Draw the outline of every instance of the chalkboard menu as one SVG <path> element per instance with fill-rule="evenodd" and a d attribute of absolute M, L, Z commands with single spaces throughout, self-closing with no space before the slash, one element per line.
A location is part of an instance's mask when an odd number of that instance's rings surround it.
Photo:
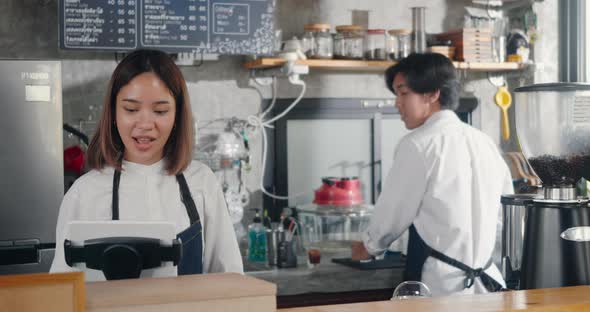
<path fill-rule="evenodd" d="M 220 54 L 255 54 L 266 55 L 271 54 L 274 43 L 274 33 L 273 16 L 276 0 L 59 0 L 59 24 L 60 48 L 66 50 L 84 50 L 127 51 L 140 48 L 150 48 L 173 52 L 182 52 L 191 51 Z"/>

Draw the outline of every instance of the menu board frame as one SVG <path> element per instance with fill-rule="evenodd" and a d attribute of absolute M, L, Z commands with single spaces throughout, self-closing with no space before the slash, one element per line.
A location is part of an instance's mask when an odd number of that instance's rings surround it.
<path fill-rule="evenodd" d="M 63 50 L 126 52 L 141 48 L 156 49 L 171 53 L 188 52 L 233 55 L 272 55 L 275 44 L 274 14 L 277 0 L 59 0 L 58 6 L 59 28 L 59 47 Z"/>

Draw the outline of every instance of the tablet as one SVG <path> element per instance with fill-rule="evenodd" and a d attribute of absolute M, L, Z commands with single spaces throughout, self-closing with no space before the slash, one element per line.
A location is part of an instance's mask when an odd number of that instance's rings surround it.
<path fill-rule="evenodd" d="M 172 246 L 172 240 L 176 238 L 175 228 L 174 223 L 168 222 L 144 221 L 107 221 L 72 221 L 67 224 L 65 238 L 70 240 L 74 246 L 83 246 L 85 240 L 109 237 L 138 237 L 159 239 L 162 245 L 168 246 Z M 177 276 L 177 267 L 171 262 L 162 262 L 162 266 L 158 268 L 148 269 L 141 272 L 140 278 L 157 277 L 172 277 Z M 102 271 L 86 268 L 86 263 L 75 263 L 74 268 L 85 273 L 85 281 L 105 281 L 106 279 Z"/>

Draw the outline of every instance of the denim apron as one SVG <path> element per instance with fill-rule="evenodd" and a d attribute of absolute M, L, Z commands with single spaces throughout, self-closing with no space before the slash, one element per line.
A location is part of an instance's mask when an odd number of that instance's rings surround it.
<path fill-rule="evenodd" d="M 422 270 L 425 262 L 428 257 L 432 257 L 456 268 L 464 272 L 466 276 L 464 282 L 464 290 L 472 287 L 476 278 L 480 278 L 486 289 L 490 292 L 494 292 L 503 290 L 502 286 L 484 271 L 491 266 L 492 260 L 490 259 L 484 268 L 474 269 L 459 261 L 449 257 L 432 248 L 425 243 L 417 231 L 413 223 L 409 229 L 408 255 L 406 261 L 406 268 L 404 274 L 404 281 L 421 281 Z"/>
<path fill-rule="evenodd" d="M 176 236 L 182 242 L 182 256 L 177 268 L 178 275 L 199 274 L 203 274 L 202 261 L 202 227 L 197 209 L 194 201 L 190 193 L 189 188 L 184 175 L 181 173 L 175 176 L 180 189 L 181 200 L 185 207 L 190 220 L 190 226 Z M 112 220 L 119 220 L 119 188 L 121 172 L 115 169 L 113 180 L 112 201 Z"/>

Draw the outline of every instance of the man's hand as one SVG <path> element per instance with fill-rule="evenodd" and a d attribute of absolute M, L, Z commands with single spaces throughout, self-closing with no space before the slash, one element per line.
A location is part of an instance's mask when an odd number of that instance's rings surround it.
<path fill-rule="evenodd" d="M 362 241 L 352 241 L 351 248 L 351 257 L 353 261 L 364 260 L 370 259 L 372 257 L 371 256 L 367 251 Z"/>

